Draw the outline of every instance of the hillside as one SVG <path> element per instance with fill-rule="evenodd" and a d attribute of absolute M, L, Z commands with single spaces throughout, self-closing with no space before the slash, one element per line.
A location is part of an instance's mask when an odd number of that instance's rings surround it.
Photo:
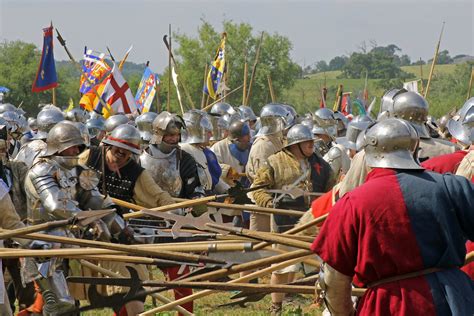
<path fill-rule="evenodd" d="M 312 112 L 319 108 L 319 104 L 321 97 L 320 91 L 325 82 L 328 89 L 327 100 L 327 105 L 332 108 L 334 104 L 338 85 L 342 83 L 344 92 L 352 92 L 352 97 L 356 98 L 361 95 L 364 88 L 365 79 L 336 79 L 341 72 L 339 71 L 329 71 L 331 72 L 319 73 L 306 76 L 305 79 L 298 79 L 295 85 L 292 89 L 286 90 L 281 97 L 282 102 L 286 102 L 295 106 L 300 113 L 311 111 Z M 447 75 L 454 75 L 457 65 L 453 64 L 447 65 L 436 65 L 433 83 L 428 101 L 432 104 L 430 111 L 432 115 L 439 116 L 446 112 L 454 106 L 459 107 L 462 103 L 464 99 L 452 102 L 452 98 L 448 102 L 444 100 L 452 97 L 449 93 L 449 91 L 442 91 L 437 85 L 437 78 Z M 368 79 L 368 86 L 369 98 L 371 101 L 373 97 L 377 97 L 376 105 L 378 106 L 381 97 L 386 90 L 380 87 L 379 79 Z M 419 78 L 420 72 L 420 66 L 407 66 L 402 68 L 404 71 L 412 73 Z M 426 83 L 430 69 L 430 65 L 423 65 L 423 77 Z M 462 84 L 467 90 L 468 78 L 467 76 Z M 443 99 L 437 98 L 440 93 L 446 97 Z M 462 95 L 466 95 L 463 91 Z"/>

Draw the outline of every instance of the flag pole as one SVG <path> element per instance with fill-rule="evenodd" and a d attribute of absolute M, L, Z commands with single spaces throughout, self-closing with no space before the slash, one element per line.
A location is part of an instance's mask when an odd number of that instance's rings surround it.
<path fill-rule="evenodd" d="M 443 34 L 445 23 L 444 21 L 443 23 L 438 42 L 436 47 L 434 56 L 433 58 L 431 67 L 426 88 L 424 96 L 425 100 L 428 96 L 429 90 L 432 77 L 437 59 L 442 36 Z"/>
<path fill-rule="evenodd" d="M 271 75 L 269 74 L 268 73 L 267 78 L 268 83 L 271 99 L 272 99 L 272 103 L 275 103 L 276 101 L 276 99 L 275 94 L 273 89 Z"/>
<path fill-rule="evenodd" d="M 171 39 L 170 37 L 170 41 L 168 44 L 167 36 L 166 34 L 163 38 L 165 45 L 168 49 L 171 60 L 175 70 L 176 74 L 179 75 L 178 66 L 177 62 L 176 61 L 172 52 L 171 43 Z M 181 79 L 178 83 L 180 82 L 183 89 L 190 105 L 192 109 L 195 109 L 195 105 L 187 89 L 185 84 L 184 79 L 181 78 Z"/>
<path fill-rule="evenodd" d="M 52 88 L 52 101 L 53 105 L 56 105 L 56 89 L 54 88 Z"/>
<path fill-rule="evenodd" d="M 171 88 L 172 73 L 171 64 L 171 40 L 172 42 L 171 35 L 171 24 L 169 24 L 169 35 L 168 33 L 169 38 L 168 57 L 168 67 L 169 71 L 168 80 L 168 85 L 167 104 L 167 111 L 170 112 L 171 112 L 170 100 Z"/>
<path fill-rule="evenodd" d="M 202 110 L 205 106 L 206 98 L 206 94 L 203 88 L 201 103 L 201 108 Z M 206 62 L 205 68 L 203 82 L 203 87 L 205 86 L 207 78 L 208 69 L 208 65 Z"/>
<path fill-rule="evenodd" d="M 223 100 L 224 98 L 225 97 L 220 97 L 212 103 L 205 106 L 202 110 L 205 111 L 209 110 L 213 105 Z M 228 93 L 227 95 L 229 96 L 243 87 L 243 84 Z"/>
<path fill-rule="evenodd" d="M 249 84 L 248 91 L 244 105 L 248 105 L 252 90 L 253 81 L 254 81 L 259 58 L 264 35 L 264 32 L 262 31 L 259 44 L 256 53 L 256 55 Z"/>
<path fill-rule="evenodd" d="M 471 97 L 471 93 L 473 81 L 474 77 L 473 66 L 471 63 L 470 79 L 469 82 L 467 95 L 466 100 L 470 99 Z"/>
<path fill-rule="evenodd" d="M 243 86 L 242 104 L 242 105 L 246 105 L 246 101 L 247 83 L 248 71 L 248 67 L 247 56 L 248 50 L 246 50 L 245 53 L 244 71 Z"/>
<path fill-rule="evenodd" d="M 424 94 L 424 90 L 423 77 L 423 66 L 421 56 L 420 59 L 420 73 L 421 89 L 421 94 Z"/>

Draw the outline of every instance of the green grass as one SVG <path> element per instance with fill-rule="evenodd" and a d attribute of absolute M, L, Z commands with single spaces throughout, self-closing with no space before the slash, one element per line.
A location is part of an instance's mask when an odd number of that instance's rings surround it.
<path fill-rule="evenodd" d="M 228 303 L 232 301 L 230 298 L 233 294 L 226 292 L 219 292 L 199 299 L 194 302 L 194 314 L 197 316 L 204 316 L 208 315 L 219 316 L 240 316 L 244 315 L 255 316 L 260 316 L 269 315 L 269 309 L 271 305 L 271 299 L 269 294 L 265 298 L 260 301 L 252 303 L 247 303 L 246 307 L 242 308 L 238 306 L 224 307 L 218 307 L 219 305 Z M 305 294 L 304 299 L 299 299 L 284 304 L 284 308 L 283 315 L 320 316 L 322 309 L 313 308 L 312 304 L 313 297 Z M 113 312 L 109 309 L 96 310 L 83 313 L 84 316 L 111 316 Z M 154 269 L 154 279 L 163 281 L 164 277 L 160 270 Z M 148 297 L 145 303 L 145 311 L 154 308 L 151 297 Z M 173 292 L 171 290 L 159 293 L 174 301 Z M 173 316 L 178 314 L 174 312 L 163 312 L 156 314 L 163 316 Z M 270 278 L 264 277 L 258 281 L 267 284 Z M 303 311 L 299 314 L 293 313 L 299 308 Z M 81 305 L 87 305 L 87 302 L 83 301 Z M 200 291 L 196 289 L 194 292 Z M 158 301 L 158 306 L 161 305 Z"/>
<path fill-rule="evenodd" d="M 456 68 L 456 64 L 448 64 L 446 65 L 436 65 L 435 67 L 434 74 L 438 73 L 439 74 L 452 74 Z M 413 73 L 417 78 L 420 78 L 420 66 L 403 66 L 405 67 L 401 67 L 401 69 L 409 73 Z M 427 79 L 431 68 L 431 64 L 426 64 L 422 66 L 423 75 L 423 79 Z"/>

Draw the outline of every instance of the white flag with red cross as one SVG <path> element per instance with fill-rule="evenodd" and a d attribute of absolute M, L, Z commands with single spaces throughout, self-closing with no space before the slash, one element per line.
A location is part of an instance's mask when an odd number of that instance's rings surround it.
<path fill-rule="evenodd" d="M 138 110 L 135 101 L 134 97 L 128 84 L 123 77 L 118 67 L 114 64 L 112 71 L 108 79 L 101 97 L 105 102 L 108 106 L 108 112 L 111 112 L 106 116 L 112 115 L 116 113 L 138 113 Z"/>

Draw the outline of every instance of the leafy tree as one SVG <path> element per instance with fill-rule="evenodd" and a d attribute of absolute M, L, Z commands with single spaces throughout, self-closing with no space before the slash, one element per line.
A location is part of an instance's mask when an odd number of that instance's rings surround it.
<path fill-rule="evenodd" d="M 409 56 L 405 54 L 400 57 L 400 67 L 405 66 L 409 66 L 411 64 L 411 60 Z"/>
<path fill-rule="evenodd" d="M 277 34 L 265 34 L 261 49 L 257 71 L 252 88 L 252 93 L 249 104 L 257 111 L 265 104 L 270 102 L 269 91 L 267 80 L 267 75 L 271 76 L 274 90 L 278 100 L 283 89 L 291 87 L 297 77 L 301 72 L 301 68 L 291 60 L 289 55 L 292 45 L 288 38 Z M 181 81 L 185 83 L 191 97 L 196 107 L 200 109 L 205 65 L 211 63 L 220 42 L 221 36 L 209 22 L 203 20 L 201 25 L 198 29 L 198 38 L 192 38 L 185 34 L 174 34 L 174 40 L 178 47 L 174 52 L 178 65 L 178 74 Z M 248 85 L 259 42 L 260 34 L 253 36 L 251 25 L 244 23 L 237 24 L 231 21 L 223 21 L 223 29 L 227 33 L 226 50 L 227 74 L 228 80 L 226 85 L 231 89 L 239 87 L 243 82 L 244 65 L 246 54 L 248 65 L 248 76 L 247 83 Z M 162 85 L 161 100 L 165 102 L 168 89 L 168 69 L 166 69 L 162 77 Z M 226 101 L 234 105 L 242 105 L 242 89 L 228 97 Z M 172 109 L 179 110 L 174 86 L 172 86 Z M 184 92 L 180 87 L 183 102 L 186 108 L 191 108 Z M 210 99 L 209 104 L 214 100 Z"/>
<path fill-rule="evenodd" d="M 332 71 L 336 70 L 340 70 L 344 67 L 348 60 L 348 57 L 346 56 L 335 56 L 329 63 L 329 70 Z"/>
<path fill-rule="evenodd" d="M 346 78 L 351 78 L 355 79 L 363 77 L 368 72 L 369 78 L 376 79 L 386 79 L 397 78 L 406 79 L 414 76 L 401 70 L 400 66 L 402 63 L 402 59 L 394 53 L 401 51 L 398 46 L 392 44 L 385 47 L 374 47 L 367 53 L 363 53 L 356 52 L 352 53 L 349 59 L 342 69 L 343 72 L 341 77 Z M 404 54 L 403 61 L 404 64 L 409 63 L 409 58 Z"/>
<path fill-rule="evenodd" d="M 322 60 L 320 61 L 318 61 L 315 66 L 315 71 L 318 72 L 322 72 L 329 71 L 329 66 L 326 61 Z"/>

